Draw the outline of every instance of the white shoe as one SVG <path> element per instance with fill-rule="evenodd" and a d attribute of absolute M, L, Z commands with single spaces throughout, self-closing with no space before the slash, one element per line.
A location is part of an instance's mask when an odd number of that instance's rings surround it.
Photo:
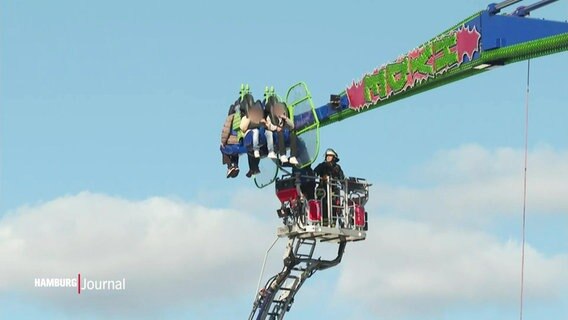
<path fill-rule="evenodd" d="M 259 150 L 254 150 L 254 157 L 256 158 L 260 158 L 260 154 Z"/>
<path fill-rule="evenodd" d="M 288 162 L 288 159 L 286 155 L 282 155 L 281 157 L 280 155 L 280 160 L 283 164 L 284 163 Z"/>
<path fill-rule="evenodd" d="M 267 156 L 268 157 L 272 159 L 276 159 L 278 158 L 275 152 L 274 151 L 270 151 Z"/>
<path fill-rule="evenodd" d="M 298 159 L 297 161 L 296 157 L 292 156 L 294 157 L 290 157 L 289 160 L 289 162 L 294 165 L 295 165 L 299 164 Z"/>

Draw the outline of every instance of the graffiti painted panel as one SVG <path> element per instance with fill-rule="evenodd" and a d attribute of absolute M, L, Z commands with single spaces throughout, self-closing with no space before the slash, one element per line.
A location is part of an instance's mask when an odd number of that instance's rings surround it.
<path fill-rule="evenodd" d="M 358 111 L 405 91 L 410 90 L 417 85 L 430 81 L 436 77 L 458 67 L 463 63 L 471 61 L 475 52 L 479 52 L 479 47 L 481 36 L 475 26 L 471 28 L 464 25 L 457 29 L 444 34 L 414 50 L 393 62 L 376 69 L 371 74 L 366 74 L 357 82 L 353 82 L 346 90 L 350 108 Z"/>

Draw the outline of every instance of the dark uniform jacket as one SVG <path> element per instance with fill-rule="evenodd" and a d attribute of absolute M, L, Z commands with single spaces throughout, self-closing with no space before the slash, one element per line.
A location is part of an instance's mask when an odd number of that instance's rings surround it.
<path fill-rule="evenodd" d="M 319 176 L 328 176 L 335 179 L 345 179 L 344 174 L 341 168 L 337 163 L 333 162 L 321 162 L 314 170 L 314 172 Z"/>

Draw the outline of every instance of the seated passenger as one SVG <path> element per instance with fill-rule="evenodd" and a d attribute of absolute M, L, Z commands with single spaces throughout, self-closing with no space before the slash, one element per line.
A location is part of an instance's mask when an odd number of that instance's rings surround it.
<path fill-rule="evenodd" d="M 260 173 L 259 165 L 260 151 L 260 146 L 259 139 L 260 129 L 264 126 L 266 126 L 266 121 L 263 116 L 264 116 L 261 104 L 260 104 L 259 100 L 247 109 L 247 114 L 241 118 L 240 128 L 245 136 L 250 132 L 252 135 L 252 157 L 250 153 L 248 153 L 249 161 L 249 172 L 245 175 L 250 178 L 252 176 Z"/>
<path fill-rule="evenodd" d="M 299 163 L 296 157 L 297 155 L 297 139 L 296 135 L 294 131 L 294 123 L 289 117 L 288 109 L 285 103 L 283 103 L 276 101 L 271 109 L 272 119 L 272 123 L 277 126 L 278 140 L 280 159 L 282 163 L 290 162 L 290 164 L 294 165 L 298 165 Z M 289 137 L 290 141 L 290 158 L 287 157 L 286 152 L 286 147 L 285 143 L 284 132 L 288 128 L 290 135 Z"/>
<path fill-rule="evenodd" d="M 227 165 L 227 171 L 226 178 L 234 178 L 238 176 L 240 170 L 238 166 L 239 154 L 227 154 L 222 151 L 228 145 L 235 145 L 239 144 L 240 136 L 243 134 L 240 130 L 240 124 L 241 118 L 239 108 L 239 100 L 237 100 L 230 108 L 221 133 L 221 141 L 222 163 Z"/>
<path fill-rule="evenodd" d="M 240 127 L 246 136 L 250 132 L 252 132 L 252 145 L 253 153 L 255 158 L 259 158 L 260 154 L 259 135 L 260 129 L 265 121 L 263 118 L 263 113 L 261 105 L 257 101 L 252 107 L 248 109 L 246 114 L 242 117 Z"/>
<path fill-rule="evenodd" d="M 270 109 L 269 105 L 265 104 L 265 109 L 264 118 L 261 122 L 265 128 L 264 133 L 266 140 L 267 148 L 268 152 L 267 157 L 272 159 L 276 159 L 278 157 L 274 151 L 274 144 L 273 139 L 274 135 L 274 131 L 278 131 L 279 129 L 271 120 L 270 113 Z"/>

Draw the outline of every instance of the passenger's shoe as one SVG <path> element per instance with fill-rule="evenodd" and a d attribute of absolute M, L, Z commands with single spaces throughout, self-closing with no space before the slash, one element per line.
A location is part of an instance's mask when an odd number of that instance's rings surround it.
<path fill-rule="evenodd" d="M 280 155 L 280 159 L 281 163 L 285 163 L 288 162 L 288 157 L 286 155 L 282 155 L 281 157 Z"/>
<path fill-rule="evenodd" d="M 248 177 L 249 178 L 255 175 L 260 173 L 260 170 L 258 169 L 251 169 L 247 172 L 246 177 Z"/>
<path fill-rule="evenodd" d="M 296 165 L 299 164 L 299 163 L 296 157 L 292 156 L 294 157 L 290 157 L 289 160 L 290 164 Z"/>
<path fill-rule="evenodd" d="M 256 158 L 260 158 L 260 154 L 259 150 L 254 150 L 254 157 Z"/>
<path fill-rule="evenodd" d="M 233 178 L 237 177 L 240 171 L 241 170 L 237 167 L 235 166 L 232 168 L 232 172 L 230 177 Z"/>
<path fill-rule="evenodd" d="M 226 178 L 234 178 L 238 176 L 240 170 L 238 166 L 235 164 L 231 164 L 228 168 L 228 169 L 227 173 Z"/>
<path fill-rule="evenodd" d="M 272 159 L 276 159 L 278 158 L 275 152 L 274 151 L 270 151 L 267 156 L 267 157 Z"/>

